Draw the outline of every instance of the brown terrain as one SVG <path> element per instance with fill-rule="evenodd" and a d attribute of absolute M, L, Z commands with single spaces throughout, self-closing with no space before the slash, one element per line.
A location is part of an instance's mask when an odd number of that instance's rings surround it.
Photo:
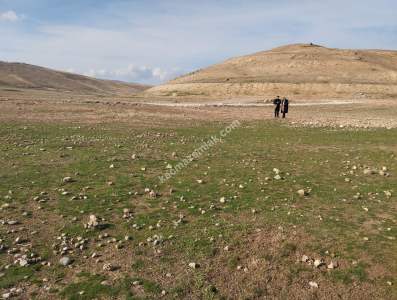
<path fill-rule="evenodd" d="M 312 45 L 297 44 L 278 48 L 247 56 L 229 59 L 225 62 L 181 77 L 162 85 L 150 88 L 143 85 L 101 80 L 19 63 L 0 63 L 0 120 L 7 121 L 11 120 L 65 122 L 85 122 L 92 123 L 117 121 L 150 126 L 169 126 L 194 122 L 240 120 L 255 121 L 272 118 L 272 105 L 270 101 L 277 95 L 290 97 L 291 109 L 286 122 L 293 125 L 352 127 L 377 127 L 392 128 L 397 126 L 397 51 L 369 50 L 341 50 Z"/>
<path fill-rule="evenodd" d="M 95 79 L 85 76 L 64 72 L 57 71 L 37 66 L 21 63 L 0 62 L 0 88 L 7 89 L 32 89 L 48 91 L 66 92 L 79 94 L 114 95 L 129 95 L 141 92 L 150 86 L 120 82 L 116 81 Z"/>
<path fill-rule="evenodd" d="M 144 85 L 96 79 L 20 63 L 0 63 L 0 173 L 0 298 L 8 299 L 139 299 L 395 299 L 397 294 L 396 276 L 396 190 L 397 149 L 395 135 L 397 124 L 397 51 L 365 50 L 342 50 L 299 44 L 232 59 L 152 88 Z M 242 125 L 164 184 L 159 179 L 212 136 L 217 136 L 237 119 Z M 288 118 L 274 120 L 271 100 L 278 95 L 291 99 Z"/>
<path fill-rule="evenodd" d="M 297 44 L 282 47 L 245 56 L 233 58 L 226 61 L 189 74 L 148 90 L 146 95 L 171 96 L 190 96 L 224 98 L 255 97 L 274 97 L 277 93 L 295 99 L 326 99 L 397 98 L 397 51 L 369 50 L 350 50 L 332 49 L 315 45 Z"/>

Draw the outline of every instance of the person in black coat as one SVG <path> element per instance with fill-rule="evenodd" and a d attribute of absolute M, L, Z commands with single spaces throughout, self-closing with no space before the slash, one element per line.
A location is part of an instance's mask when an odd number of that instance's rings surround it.
<path fill-rule="evenodd" d="M 279 117 L 279 115 L 281 107 L 281 102 L 282 102 L 279 96 L 277 96 L 277 98 L 273 100 L 273 104 L 275 105 L 274 117 L 277 118 Z"/>
<path fill-rule="evenodd" d="M 288 113 L 289 107 L 289 100 L 286 98 L 285 97 L 282 101 L 281 106 L 282 118 L 285 118 L 287 113 Z"/>

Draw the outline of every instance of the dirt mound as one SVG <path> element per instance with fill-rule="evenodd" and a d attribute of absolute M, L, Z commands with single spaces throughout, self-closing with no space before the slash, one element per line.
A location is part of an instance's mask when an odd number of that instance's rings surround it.
<path fill-rule="evenodd" d="M 205 69 L 196 71 L 171 81 L 166 84 L 147 90 L 146 95 L 173 96 L 181 96 L 222 97 L 227 98 L 251 96 L 256 97 L 273 97 L 278 94 L 296 99 L 320 99 L 329 98 L 333 99 L 360 98 L 392 98 L 397 97 L 397 51 L 369 50 L 351 50 L 333 49 L 311 44 L 296 44 L 281 47 L 268 51 L 259 52 L 251 55 L 229 59 L 222 63 L 211 66 Z"/>
<path fill-rule="evenodd" d="M 14 63 L 0 62 L 0 87 L 7 88 L 29 88 L 45 90 L 67 91 L 76 93 L 87 94 L 106 94 L 125 95 L 136 94 L 150 87 L 145 85 L 106 80 L 102 80 L 80 75 L 52 70 L 47 68 L 21 63 Z"/>

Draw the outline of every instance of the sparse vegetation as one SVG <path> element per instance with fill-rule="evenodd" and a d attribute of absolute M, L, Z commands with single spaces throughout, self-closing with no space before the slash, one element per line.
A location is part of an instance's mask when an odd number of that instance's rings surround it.
<path fill-rule="evenodd" d="M 395 129 L 339 130 L 328 128 L 293 128 L 273 122 L 259 123 L 249 122 L 232 132 L 225 140 L 164 184 L 160 184 L 158 176 L 165 172 L 167 164 L 174 165 L 212 135 L 216 135 L 226 124 L 211 123 L 173 128 L 134 128 L 127 124 L 75 125 L 3 123 L 0 128 L 1 169 L 0 174 L 1 217 L 0 236 L 4 249 L 0 254 L 0 287 L 5 294 L 12 287 L 23 289 L 24 293 L 38 299 L 51 296 L 69 299 L 84 299 L 117 297 L 130 299 L 181 298 L 219 299 L 226 298 L 294 297 L 300 295 L 323 297 L 331 295 L 353 299 L 388 298 L 397 296 L 396 285 L 392 278 L 396 277 L 396 200 L 397 184 L 395 179 L 397 167 Z M 90 215 L 95 215 L 101 226 L 85 227 Z M 69 267 L 58 264 L 62 255 L 74 259 Z M 375 170 L 371 176 L 363 174 L 367 167 Z M 299 189 L 311 190 L 303 196 L 296 194 Z M 334 270 L 327 267 L 332 261 L 336 264 Z M 196 268 L 188 267 L 194 261 Z M 281 179 L 275 180 L 276 172 Z"/>

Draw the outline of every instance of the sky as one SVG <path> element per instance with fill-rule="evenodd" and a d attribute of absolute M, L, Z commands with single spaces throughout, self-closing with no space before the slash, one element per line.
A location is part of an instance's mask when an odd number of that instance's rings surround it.
<path fill-rule="evenodd" d="M 313 43 L 335 48 L 369 48 L 397 50 L 397 0 L 241 0 L 108 0 L 0 0 L 0 61 L 23 62 L 100 78 L 152 84 L 159 84 L 182 74 L 220 62 L 231 57 L 249 54 L 292 43 Z"/>

